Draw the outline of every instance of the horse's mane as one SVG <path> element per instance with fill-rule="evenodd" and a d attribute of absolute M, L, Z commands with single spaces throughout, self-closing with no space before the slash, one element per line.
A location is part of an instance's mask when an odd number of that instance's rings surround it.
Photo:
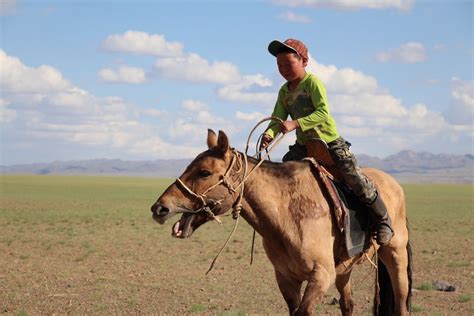
<path fill-rule="evenodd" d="M 261 168 L 272 175 L 278 178 L 286 178 L 293 177 L 297 173 L 308 170 L 309 166 L 309 163 L 304 161 L 298 161 L 284 162 L 286 163 L 280 162 L 275 162 L 267 160 L 261 164 L 260 168 Z M 248 161 L 254 164 L 258 164 L 259 160 L 252 157 L 248 157 Z"/>
<path fill-rule="evenodd" d="M 279 162 L 269 161 L 271 160 L 266 160 L 258 167 L 268 173 L 277 178 L 287 178 L 295 176 L 296 173 L 305 170 L 309 169 L 309 163 L 304 161 Z M 193 159 L 191 163 L 187 166 L 186 171 L 200 160 L 206 157 L 210 157 L 219 158 L 218 152 L 212 149 L 208 149 L 197 156 Z M 255 165 L 261 161 L 248 155 L 247 155 L 248 162 Z"/>

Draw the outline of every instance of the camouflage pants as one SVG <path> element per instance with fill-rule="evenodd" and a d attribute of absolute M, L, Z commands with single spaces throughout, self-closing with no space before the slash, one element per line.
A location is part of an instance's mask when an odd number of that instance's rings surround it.
<path fill-rule="evenodd" d="M 357 163 L 356 157 L 349 151 L 350 143 L 345 140 L 341 137 L 329 143 L 328 144 L 330 154 L 336 165 L 343 175 L 345 182 L 359 198 L 361 202 L 368 204 L 372 203 L 377 196 L 376 189 L 372 181 L 367 178 L 362 172 Z"/>
<path fill-rule="evenodd" d="M 327 144 L 328 146 L 329 152 L 337 167 L 343 175 L 345 184 L 349 186 L 362 203 L 369 204 L 373 202 L 377 196 L 376 189 L 372 181 L 371 181 L 364 175 L 359 167 L 358 168 L 356 157 L 349 151 L 350 144 L 340 136 L 339 138 Z M 282 160 L 285 161 L 295 161 L 304 159 L 307 155 L 306 146 L 296 143 L 290 147 L 289 150 L 284 156 Z"/>

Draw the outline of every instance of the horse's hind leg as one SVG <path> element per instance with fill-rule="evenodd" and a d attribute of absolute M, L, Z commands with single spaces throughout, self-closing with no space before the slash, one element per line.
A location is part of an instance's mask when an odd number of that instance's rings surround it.
<path fill-rule="evenodd" d="M 347 315 L 352 315 L 354 306 L 354 302 L 352 298 L 352 292 L 350 280 L 351 270 L 347 272 L 336 275 L 336 280 L 335 284 L 338 291 L 340 295 L 339 303 L 342 315 L 346 316 Z"/>
<path fill-rule="evenodd" d="M 290 315 L 294 315 L 298 308 L 300 304 L 301 300 L 301 288 L 302 282 L 297 280 L 293 279 L 286 278 L 283 274 L 275 270 L 276 277 L 279 288 L 288 306 L 289 312 Z"/>
<path fill-rule="evenodd" d="M 401 246 L 384 246 L 379 249 L 378 253 L 382 261 L 385 265 L 389 274 L 392 285 L 394 297 L 394 315 L 408 315 L 408 308 L 407 304 L 409 295 L 409 284 L 408 269 L 409 259 L 406 245 Z"/>

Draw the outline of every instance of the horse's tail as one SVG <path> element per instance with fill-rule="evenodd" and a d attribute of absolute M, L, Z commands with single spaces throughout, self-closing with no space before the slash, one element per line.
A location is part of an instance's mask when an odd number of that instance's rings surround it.
<path fill-rule="evenodd" d="M 412 263 L 413 265 L 412 258 L 412 251 L 410 241 L 408 241 L 407 246 L 408 264 L 407 268 L 408 282 L 408 293 L 406 305 L 408 311 L 411 311 L 411 307 L 412 289 L 412 282 L 413 268 Z"/>
<path fill-rule="evenodd" d="M 408 286 L 408 293 L 406 305 L 408 311 L 411 311 L 411 307 L 412 289 L 412 284 L 413 266 L 412 251 L 411 247 L 410 240 L 408 240 L 406 248 L 407 249 L 407 253 L 408 261 L 407 266 Z M 408 218 L 406 218 L 406 222 L 407 230 L 409 235 L 407 236 L 410 236 L 410 229 L 409 225 Z"/>
<path fill-rule="evenodd" d="M 381 260 L 377 260 L 377 280 L 375 297 L 374 304 L 374 315 L 393 315 L 394 311 L 394 295 L 391 280 L 389 274 L 385 265 Z"/>

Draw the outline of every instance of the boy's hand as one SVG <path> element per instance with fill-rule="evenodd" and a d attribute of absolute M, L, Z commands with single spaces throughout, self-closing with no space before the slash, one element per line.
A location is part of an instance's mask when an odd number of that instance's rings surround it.
<path fill-rule="evenodd" d="M 262 137 L 260 144 L 260 146 L 259 150 L 261 150 L 267 147 L 269 143 L 273 140 L 273 138 L 266 134 L 265 133 Z"/>
<path fill-rule="evenodd" d="M 297 120 L 287 120 L 289 121 L 285 121 L 280 124 L 280 129 L 282 133 L 287 133 L 292 131 L 299 127 L 299 124 Z"/>

